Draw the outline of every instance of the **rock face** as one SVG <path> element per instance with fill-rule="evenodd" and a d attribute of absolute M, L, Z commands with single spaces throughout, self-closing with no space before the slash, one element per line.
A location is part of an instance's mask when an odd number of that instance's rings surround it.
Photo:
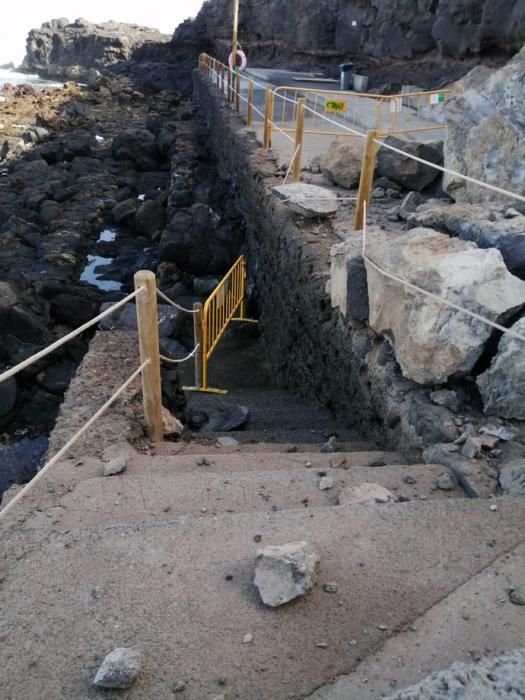
<path fill-rule="evenodd" d="M 484 344 L 492 333 L 489 326 L 463 313 L 419 293 L 410 291 L 397 282 L 386 277 L 366 261 L 370 310 L 370 326 L 390 339 L 404 375 L 421 384 L 443 383 L 453 374 L 464 375 L 471 371 L 484 349 Z M 457 240 L 429 229 L 419 228 L 392 239 L 383 234 L 383 240 L 370 247 L 367 255 L 384 270 L 388 271 L 429 292 L 494 321 L 520 308 L 525 302 L 525 284 L 507 271 L 500 253 L 496 249 L 481 250 L 472 244 Z"/>
<path fill-rule="evenodd" d="M 525 194 L 525 171 L 522 164 L 525 154 L 525 126 L 523 115 L 525 107 L 525 87 L 523 83 L 523 74 L 525 70 L 525 47 L 506 66 L 495 72 L 485 67 L 477 67 L 462 80 L 455 84 L 451 98 L 447 101 L 445 111 L 448 128 L 445 146 L 445 163 L 446 167 L 494 185 L 502 187 L 521 195 Z M 444 188 L 457 201 L 476 202 L 503 199 L 500 195 L 449 175 L 444 180 Z"/>
<path fill-rule="evenodd" d="M 406 58 L 437 50 L 443 55 L 460 57 L 479 53 L 485 50 L 498 50 L 509 55 L 521 48 L 525 35 L 525 14 L 520 0 L 503 0 L 496 4 L 491 0 L 471 0 L 468 4 L 458 0 L 373 0 L 298 0 L 292 3 L 281 0 L 249 0 L 240 4 L 240 33 L 243 45 L 252 55 L 263 54 L 269 56 L 287 51 L 318 56 L 324 51 L 335 57 L 351 53 Z M 206 3 L 195 21 L 180 26 L 175 35 L 175 41 L 199 42 L 219 46 L 231 40 L 231 2 L 227 0 L 214 0 Z"/>
<path fill-rule="evenodd" d="M 315 574 L 320 560 L 318 555 L 307 542 L 302 541 L 278 546 L 271 546 L 259 549 L 256 554 L 254 584 L 258 588 L 262 601 L 270 607 L 277 607 L 306 594 L 314 585 Z"/>
<path fill-rule="evenodd" d="M 62 17 L 45 23 L 38 29 L 31 30 L 28 36 L 26 46 L 26 56 L 23 63 L 23 68 L 28 71 L 50 76 L 63 76 L 73 78 L 86 75 L 86 69 L 104 68 L 130 59 L 136 50 L 148 43 L 167 43 L 171 37 L 162 34 L 156 30 L 135 25 L 113 22 L 94 24 L 80 18 L 72 22 Z"/>
<path fill-rule="evenodd" d="M 423 698 L 432 698 L 432 700 L 468 700 L 476 698 L 504 698 L 519 697 L 525 695 L 525 649 L 517 649 L 502 656 L 494 658 L 485 658 L 474 664 L 455 663 L 447 670 L 436 672 L 418 684 L 388 696 L 387 700 L 419 700 Z"/>
<path fill-rule="evenodd" d="M 492 362 L 490 368 L 478 377 L 477 384 L 483 400 L 484 412 L 489 415 L 498 415 L 506 418 L 525 419 L 525 369 L 524 342 L 505 333 L 499 342 L 498 351 Z M 523 318 L 511 327 L 516 332 L 525 337 L 525 319 Z"/>

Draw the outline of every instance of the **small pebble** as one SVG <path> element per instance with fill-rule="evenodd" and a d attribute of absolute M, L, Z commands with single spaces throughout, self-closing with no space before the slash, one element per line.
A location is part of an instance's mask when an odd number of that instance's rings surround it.
<path fill-rule="evenodd" d="M 225 580 L 228 581 L 234 580 L 233 579 L 233 575 L 229 574 L 225 576 Z"/>
<path fill-rule="evenodd" d="M 328 648 L 328 644 L 325 642 L 320 642 L 315 644 L 316 647 L 325 649 Z"/>
<path fill-rule="evenodd" d="M 307 468 L 311 468 L 312 467 L 312 463 L 310 461 L 306 461 L 305 463 L 305 467 Z"/>
<path fill-rule="evenodd" d="M 182 680 L 179 680 L 175 682 L 173 689 L 173 693 L 178 693 L 183 692 L 186 688 L 186 682 Z"/>
<path fill-rule="evenodd" d="M 512 587 L 509 591 L 509 601 L 515 605 L 521 606 L 525 606 L 525 599 L 519 590 Z"/>
<path fill-rule="evenodd" d="M 490 506 L 490 510 L 493 511 L 497 511 L 498 509 L 497 505 L 493 504 L 491 505 Z"/>
<path fill-rule="evenodd" d="M 319 484 L 319 490 L 324 491 L 322 490 L 327 490 L 332 488 L 334 483 L 333 479 L 330 477 L 324 476 L 320 479 Z"/>
<path fill-rule="evenodd" d="M 259 534 L 258 534 L 253 537 L 254 542 L 259 543 L 261 542 L 262 538 L 263 537 Z"/>
<path fill-rule="evenodd" d="M 199 466 L 210 466 L 210 464 L 209 460 L 205 457 L 200 457 L 196 458 L 196 464 Z"/>
<path fill-rule="evenodd" d="M 244 635 L 243 640 L 243 644 L 247 644 L 252 642 L 253 640 L 253 635 L 250 633 L 248 633 Z"/>
<path fill-rule="evenodd" d="M 337 591 L 337 584 L 333 582 L 328 582 L 323 585 L 323 591 L 329 593 L 336 593 Z"/>
<path fill-rule="evenodd" d="M 381 631 L 388 631 L 388 627 L 385 625 L 381 624 L 376 627 Z"/>
<path fill-rule="evenodd" d="M 409 475 L 408 475 L 404 477 L 403 476 L 403 481 L 405 484 L 412 485 L 417 483 L 416 479 L 413 477 Z"/>

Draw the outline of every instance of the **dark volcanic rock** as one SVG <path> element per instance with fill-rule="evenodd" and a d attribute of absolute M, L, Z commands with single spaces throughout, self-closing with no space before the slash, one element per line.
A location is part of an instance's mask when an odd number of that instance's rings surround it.
<path fill-rule="evenodd" d="M 155 137 L 149 130 L 137 128 L 124 130 L 113 139 L 112 150 L 113 157 L 117 160 L 125 160 L 133 162 L 140 170 L 155 170 L 158 164 L 159 154 Z"/>
<path fill-rule="evenodd" d="M 437 179 L 440 174 L 438 170 L 392 151 L 382 147 L 378 153 L 377 164 L 377 174 L 392 180 L 408 190 L 421 191 Z M 390 136 L 384 140 L 389 145 L 430 162 L 442 165 L 443 161 L 443 155 L 442 148 L 435 144 L 427 144 L 410 142 Z"/>
<path fill-rule="evenodd" d="M 34 440 L 26 438 L 17 443 L 9 445 L 0 445 L 0 494 L 14 484 L 18 484 L 27 482 L 34 476 L 43 457 L 47 449 L 48 443 L 47 438 L 40 437 Z"/>
<path fill-rule="evenodd" d="M 132 24 L 119 23 L 112 21 L 100 24 L 94 24 L 82 19 L 78 19 L 70 23 L 65 17 L 44 23 L 40 29 L 33 29 L 29 34 L 26 45 L 26 56 L 22 65 L 26 70 L 51 76 L 88 77 L 88 69 L 112 66 L 120 61 L 128 61 L 137 49 L 147 43 L 163 43 L 169 41 L 170 37 L 155 30 Z M 76 72 L 67 72 L 69 67 L 77 67 Z"/>

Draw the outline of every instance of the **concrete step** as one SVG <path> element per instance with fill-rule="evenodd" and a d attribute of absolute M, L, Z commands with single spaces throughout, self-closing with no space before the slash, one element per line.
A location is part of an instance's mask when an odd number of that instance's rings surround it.
<path fill-rule="evenodd" d="M 120 526 L 116 517 L 111 526 L 100 525 L 84 530 L 60 528 L 48 521 L 48 528 L 30 529 L 9 516 L 0 529 L 2 633 L 10 642 L 0 645 L 3 697 L 10 700 L 22 698 L 95 698 L 91 683 L 102 657 L 115 646 L 136 646 L 142 653 L 143 671 L 134 686 L 124 694 L 128 700 L 167 700 L 178 680 L 186 681 L 185 699 L 207 700 L 221 694 L 242 699 L 281 700 L 304 697 L 337 675 L 349 672 L 382 644 L 522 540 L 525 498 L 499 498 L 496 512 L 485 501 L 464 499 L 406 503 L 379 508 L 362 506 L 221 515 L 216 518 L 183 517 L 173 521 Z M 302 540 L 314 542 L 322 559 L 316 588 L 303 599 L 272 611 L 263 607 L 253 586 L 253 565 L 256 547 Z M 336 582 L 336 594 L 323 592 L 323 583 Z M 252 643 L 242 643 L 248 632 L 254 637 Z"/>
<path fill-rule="evenodd" d="M 191 454 L 195 455 L 206 454 L 229 454 L 238 453 L 243 454 L 274 453 L 279 452 L 288 453 L 292 450 L 301 453 L 310 453 L 316 450 L 318 454 L 321 446 L 327 439 L 318 435 L 318 440 L 303 441 L 304 435 L 295 435 L 292 431 L 279 436 L 276 441 L 265 440 L 256 442 L 252 437 L 245 441 L 241 438 L 248 436 L 247 432 L 239 433 L 209 433 L 205 436 L 198 433 L 192 436 L 191 442 L 164 442 L 155 446 L 156 455 L 170 455 Z M 339 453 L 374 451 L 378 447 L 367 441 L 354 439 L 349 441 L 341 441 Z M 238 441 L 239 445 L 232 447 L 219 447 L 216 440 L 221 436 L 229 436 Z"/>
<path fill-rule="evenodd" d="M 170 521 L 186 514 L 208 518 L 224 512 L 247 513 L 262 511 L 268 513 L 286 509 L 300 509 L 338 505 L 340 492 L 347 487 L 357 487 L 366 482 L 373 482 L 408 500 L 419 500 L 463 498 L 460 490 L 444 491 L 435 488 L 435 482 L 444 471 L 443 467 L 426 465 L 392 465 L 372 468 L 355 466 L 347 470 L 325 467 L 321 470 L 303 467 L 289 469 L 281 466 L 280 470 L 216 472 L 211 466 L 208 471 L 177 473 L 175 464 L 171 472 L 155 471 L 136 473 L 125 473 L 112 477 L 96 477 L 69 484 L 66 488 L 55 487 L 55 492 L 62 492 L 59 510 L 45 507 L 29 519 L 30 527 L 44 527 L 50 515 L 61 528 L 85 527 L 100 524 Z M 320 478 L 325 475 L 333 479 L 333 487 L 323 491 L 319 489 Z M 48 499 L 49 484 L 42 489 L 43 503 Z M 371 504 L 378 509 L 384 508 L 385 504 Z"/>
<path fill-rule="evenodd" d="M 130 448 L 117 446 L 106 453 L 108 462 L 116 456 L 129 455 L 127 466 L 127 474 L 140 474 L 163 473 L 174 475 L 189 473 L 201 474 L 227 472 L 274 471 L 282 469 L 319 470 L 333 467 L 344 470 L 359 466 L 374 468 L 387 465 L 408 464 L 401 453 L 380 451 L 367 451 L 327 454 L 303 452 L 260 452 L 252 453 L 205 449 L 198 453 L 188 453 L 183 451 L 177 454 L 166 454 L 156 449 L 150 454 L 141 454 Z M 84 460 L 67 460 L 56 465 L 53 469 L 53 479 L 67 482 L 102 476 L 104 463 L 98 460 L 89 458 Z M 207 463 L 201 464 L 204 457 Z"/>

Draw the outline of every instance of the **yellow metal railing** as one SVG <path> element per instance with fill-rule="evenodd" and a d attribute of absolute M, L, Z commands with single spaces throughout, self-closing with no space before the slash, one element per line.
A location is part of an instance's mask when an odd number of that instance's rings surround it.
<path fill-rule="evenodd" d="M 195 315 L 195 342 L 200 347 L 195 356 L 195 373 L 196 379 L 195 386 L 186 389 L 216 393 L 227 393 L 222 389 L 213 389 L 208 386 L 208 364 L 221 339 L 232 321 L 256 322 L 245 318 L 245 296 L 246 262 L 244 256 L 240 256 L 206 301 L 204 306 L 197 304 L 195 309 L 199 312 Z"/>

